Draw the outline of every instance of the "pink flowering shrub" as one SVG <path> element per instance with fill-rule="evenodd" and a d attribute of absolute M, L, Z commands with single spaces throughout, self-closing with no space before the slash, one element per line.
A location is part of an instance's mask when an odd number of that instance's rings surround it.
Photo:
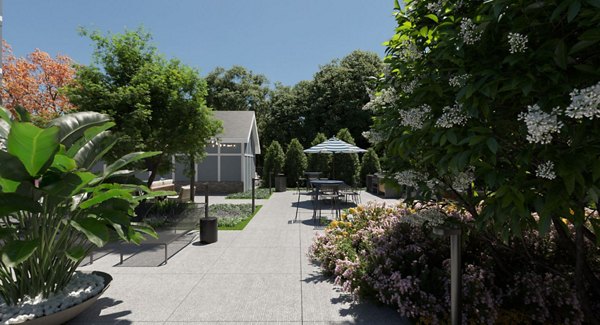
<path fill-rule="evenodd" d="M 433 235 L 432 228 L 445 223 L 461 223 L 463 228 L 463 319 L 473 324 L 492 324 L 505 321 L 514 322 L 580 324 L 583 318 L 576 296 L 573 283 L 564 276 L 539 269 L 540 261 L 549 261 L 558 269 L 568 270 L 568 263 L 562 263 L 552 233 L 544 238 L 536 231 L 527 232 L 523 238 L 506 242 L 490 236 L 473 225 L 469 214 L 450 205 L 385 206 L 371 203 L 348 211 L 338 221 L 334 221 L 315 240 L 309 251 L 309 256 L 320 263 L 324 272 L 333 276 L 336 284 L 357 297 L 373 297 L 382 302 L 393 306 L 403 315 L 424 323 L 445 323 L 449 320 L 450 302 L 450 280 L 449 239 Z"/>

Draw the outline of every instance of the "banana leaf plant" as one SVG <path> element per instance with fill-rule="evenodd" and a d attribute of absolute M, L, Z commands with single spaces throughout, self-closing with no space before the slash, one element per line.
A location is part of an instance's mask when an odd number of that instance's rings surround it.
<path fill-rule="evenodd" d="M 147 225 L 130 222 L 135 208 L 141 200 L 160 195 L 171 194 L 167 192 L 153 192 L 139 182 L 122 183 L 131 172 L 122 169 L 130 163 L 158 154 L 160 152 L 138 152 L 125 155 L 97 174 L 90 172 L 91 168 L 109 151 L 116 141 L 108 131 L 114 124 L 107 115 L 93 112 L 81 112 L 65 115 L 51 121 L 44 129 L 29 122 L 25 114 L 14 120 L 10 112 L 0 106 L 0 296 L 7 304 L 16 304 L 25 297 L 48 296 L 64 288 L 83 259 L 96 247 L 101 247 L 114 238 L 139 244 L 144 238 L 144 234 L 156 237 L 156 233 Z"/>

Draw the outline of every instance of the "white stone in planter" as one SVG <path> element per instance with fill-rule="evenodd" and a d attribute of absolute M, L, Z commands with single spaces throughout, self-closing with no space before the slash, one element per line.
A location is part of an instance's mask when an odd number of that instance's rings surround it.
<path fill-rule="evenodd" d="M 27 296 L 15 306 L 8 306 L 0 297 L 0 324 L 17 324 L 39 317 L 50 315 L 81 303 L 101 292 L 105 285 L 104 280 L 101 276 L 89 273 L 75 272 L 73 277 L 65 289 L 47 298 L 43 298 L 39 295 L 33 298 Z"/>

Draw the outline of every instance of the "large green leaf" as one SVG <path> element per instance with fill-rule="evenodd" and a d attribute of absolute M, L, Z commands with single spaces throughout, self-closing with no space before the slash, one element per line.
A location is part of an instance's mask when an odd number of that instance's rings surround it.
<path fill-rule="evenodd" d="M 68 148 L 79 139 L 84 136 L 84 132 L 89 128 L 103 124 L 110 121 L 110 116 L 96 112 L 77 112 L 75 113 L 67 114 L 52 120 L 49 124 L 49 126 L 57 126 L 59 129 L 59 141 Z"/>
<path fill-rule="evenodd" d="M 70 259 L 75 262 L 79 262 L 80 261 L 85 257 L 86 253 L 84 248 L 80 246 L 76 246 L 69 248 L 65 253 L 65 255 Z"/>
<path fill-rule="evenodd" d="M 132 199 L 131 190 L 127 189 L 110 189 L 110 190 L 98 193 L 96 193 L 89 199 L 80 203 L 79 207 L 82 209 L 86 209 L 90 207 L 98 204 L 110 199 L 117 198 L 122 198 L 128 200 Z"/>
<path fill-rule="evenodd" d="M 116 124 L 112 122 L 107 122 L 100 125 L 91 127 L 86 130 L 85 131 L 82 137 L 76 140 L 67 151 L 67 155 L 70 157 L 74 157 L 77 152 L 85 146 L 89 142 L 97 136 L 103 132 L 107 130 Z"/>
<path fill-rule="evenodd" d="M 92 243 L 99 247 L 103 246 L 108 242 L 109 238 L 109 232 L 106 224 L 94 218 L 87 217 L 85 218 L 80 218 L 75 220 L 71 220 L 70 224 L 76 229 L 83 233 Z"/>
<path fill-rule="evenodd" d="M 80 148 L 77 152 L 73 157 L 79 167 L 86 169 L 91 169 L 115 144 L 117 140 L 110 132 L 104 131 L 97 135 Z"/>
<path fill-rule="evenodd" d="M 20 181 L 29 180 L 33 179 L 29 174 L 22 162 L 15 156 L 12 155 L 7 152 L 0 150 L 0 177 L 6 179 L 16 181 Z"/>
<path fill-rule="evenodd" d="M 74 159 L 62 154 L 59 154 L 55 155 L 54 159 L 50 167 L 60 171 L 61 172 L 68 172 L 73 170 L 77 168 L 77 165 Z"/>
<path fill-rule="evenodd" d="M 4 121 L 9 124 L 12 123 L 12 114 L 9 110 L 5 108 L 0 106 L 0 119 Z"/>
<path fill-rule="evenodd" d="M 154 238 L 158 238 L 158 235 L 152 227 L 144 223 L 132 223 L 132 226 L 135 231 L 139 232 L 144 233 Z"/>
<path fill-rule="evenodd" d="M 40 204 L 36 201 L 28 197 L 14 193 L 0 193 L 0 216 L 6 216 L 18 211 L 28 211 L 34 213 L 38 213 L 42 211 Z"/>
<path fill-rule="evenodd" d="M 125 166 L 133 162 L 143 159 L 157 155 L 162 153 L 159 150 L 154 152 L 136 152 L 128 154 L 124 156 L 117 160 L 106 168 L 104 174 L 105 177 L 109 176 L 115 172 L 119 170 Z"/>
<path fill-rule="evenodd" d="M 23 164 L 30 176 L 37 176 L 43 169 L 48 167 L 51 163 L 55 154 L 59 149 L 58 135 L 59 129 L 55 127 L 44 129 L 39 128 L 31 123 L 13 123 L 8 139 L 7 151 L 18 158 Z"/>
<path fill-rule="evenodd" d="M 88 183 L 96 177 L 93 173 L 85 172 L 73 172 L 75 173 L 59 174 L 57 178 L 45 177 L 40 185 L 42 190 L 43 190 L 53 197 L 64 198 L 68 198 L 80 193 L 82 188 L 88 185 Z"/>
<path fill-rule="evenodd" d="M 13 241 L 10 241 L 3 246 L 2 253 L 2 261 L 6 266 L 10 267 L 14 267 L 26 260 L 35 252 L 39 245 L 38 240 L 17 240 Z"/>
<path fill-rule="evenodd" d="M 0 227 L 0 239 L 3 239 L 8 238 L 14 234 L 15 230 L 10 224 L 9 226 L 3 225 L 4 226 Z"/>

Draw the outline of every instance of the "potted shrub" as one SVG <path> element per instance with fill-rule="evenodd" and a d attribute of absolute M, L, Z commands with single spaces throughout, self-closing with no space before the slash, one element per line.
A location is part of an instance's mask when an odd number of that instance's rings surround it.
<path fill-rule="evenodd" d="M 284 168 L 285 160 L 285 155 L 281 146 L 278 141 L 274 140 L 267 149 L 265 156 L 263 172 L 264 173 L 263 177 L 270 181 L 270 176 L 274 175 L 275 189 L 278 192 L 286 191 L 286 177 L 282 173 Z M 270 187 L 271 183 L 267 186 Z"/>
<path fill-rule="evenodd" d="M 80 112 L 62 116 L 50 122 L 47 127 L 41 128 L 29 122 L 27 114 L 20 114 L 19 120 L 13 120 L 7 110 L 0 108 L 0 197 L 0 312 L 3 323 L 18 309 L 30 309 L 26 315 L 16 316 L 18 322 L 51 314 L 69 306 L 84 302 L 88 297 L 71 298 L 63 289 L 94 280 L 81 280 L 84 275 L 74 272 L 81 262 L 94 248 L 103 246 L 112 238 L 137 243 L 144 239 L 143 233 L 156 236 L 155 232 L 147 225 L 130 222 L 135 206 L 143 199 L 168 193 L 151 192 L 147 187 L 134 182 L 126 183 L 128 172 L 121 169 L 127 164 L 159 153 L 131 153 L 114 162 L 98 175 L 88 171 L 117 142 L 107 130 L 114 125 L 106 115 L 92 112 Z M 103 276 L 90 290 L 95 293 L 101 292 L 110 280 L 110 276 Z M 63 301 L 54 301 L 49 308 L 37 306 L 32 301 L 43 302 L 61 296 Z M 69 319 L 59 319 L 61 323 Z"/>

